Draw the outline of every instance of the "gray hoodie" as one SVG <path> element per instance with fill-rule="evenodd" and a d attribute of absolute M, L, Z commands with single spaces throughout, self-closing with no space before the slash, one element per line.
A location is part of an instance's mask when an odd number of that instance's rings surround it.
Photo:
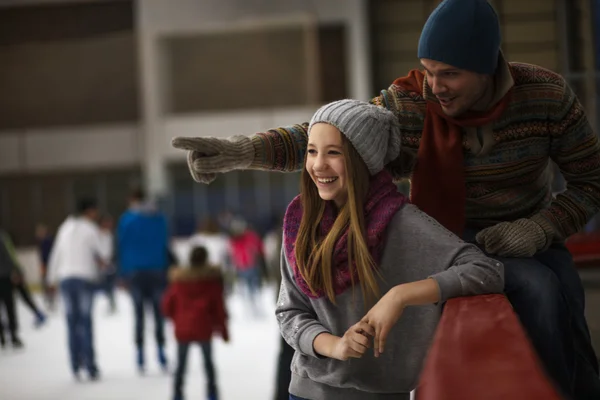
<path fill-rule="evenodd" d="M 320 356 L 313 350 L 313 341 L 319 333 L 327 332 L 340 337 L 366 314 L 360 287 L 350 288 L 336 298 L 338 306 L 334 306 L 327 298 L 311 299 L 296 286 L 292 271 L 282 250 L 282 282 L 276 313 L 282 336 L 296 351 L 293 359 L 290 393 L 299 397 L 314 400 L 361 400 L 404 399 L 415 388 L 425 355 L 430 345 L 441 314 L 441 303 L 453 297 L 503 292 L 504 272 L 502 264 L 485 256 L 476 246 L 464 242 L 415 206 L 407 205 L 397 212 L 388 225 L 386 242 L 380 265 L 381 278 L 379 284 L 382 295 L 394 286 L 433 277 L 440 287 L 442 301 L 436 304 L 408 307 L 389 334 L 384 353 L 375 359 L 371 348 L 362 358 L 342 361 Z"/>

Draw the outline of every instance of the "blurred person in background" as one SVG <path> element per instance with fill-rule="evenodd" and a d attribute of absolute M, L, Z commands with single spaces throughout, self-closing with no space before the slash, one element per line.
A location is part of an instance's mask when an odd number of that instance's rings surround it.
<path fill-rule="evenodd" d="M 36 303 L 32 296 L 24 274 L 23 268 L 19 264 L 14 248 L 12 248 L 12 254 L 14 261 L 19 267 L 17 272 L 13 280 L 13 286 L 24 302 L 34 315 L 35 319 L 34 326 L 38 328 L 45 324 L 47 318 L 45 314 Z"/>
<path fill-rule="evenodd" d="M 229 239 L 228 235 L 222 232 L 217 222 L 213 218 L 208 218 L 203 223 L 199 224 L 197 232 L 189 238 L 188 245 L 191 255 L 191 250 L 196 247 L 203 247 L 207 249 L 208 253 L 209 263 L 214 266 L 221 268 L 224 275 L 225 292 L 230 294 L 230 288 L 233 283 L 232 270 L 229 251 Z"/>
<path fill-rule="evenodd" d="M 109 255 L 108 261 L 109 263 L 102 271 L 101 284 L 101 288 L 108 298 L 109 304 L 109 313 L 112 314 L 116 312 L 115 290 L 117 275 L 117 270 L 115 265 L 114 240 L 114 219 L 109 214 L 104 214 L 100 220 L 100 234 L 101 244 L 105 249 L 105 254 Z"/>
<path fill-rule="evenodd" d="M 59 284 L 63 299 L 67 318 L 68 338 L 71 368 L 75 377 L 78 381 L 80 369 L 87 370 L 90 380 L 99 380 L 99 372 L 95 356 L 93 329 L 93 300 L 100 281 L 101 269 L 108 265 L 110 255 L 102 244 L 98 220 L 99 213 L 96 201 L 92 199 L 83 199 L 78 202 L 77 213 L 68 217 L 58 229 L 55 242 L 51 253 L 48 268 L 48 280 L 51 285 Z"/>
<path fill-rule="evenodd" d="M 600 211 L 600 142 L 597 133 L 592 130 L 583 107 L 567 81 L 557 73 L 536 65 L 506 61 L 501 48 L 501 28 L 497 13 L 487 0 L 443 0 L 428 17 L 420 36 L 417 56 L 423 66 L 397 79 L 370 102 L 392 111 L 397 117 L 402 134 L 402 150 L 398 157 L 385 165 L 397 180 L 411 178 L 411 202 L 451 231 L 480 247 L 505 265 L 505 293 L 526 331 L 548 375 L 564 395 L 577 399 L 600 399 L 599 367 L 585 315 L 585 295 L 581 279 L 564 244 L 568 237 L 582 230 L 588 221 Z M 217 173 L 249 169 L 277 171 L 296 171 L 301 169 L 306 150 L 307 123 L 268 130 L 250 137 L 238 135 L 228 139 L 208 138 L 174 138 L 173 146 L 188 151 L 188 165 L 194 180 L 207 183 L 214 179 Z M 554 160 L 567 183 L 565 191 L 553 198 L 549 163 Z M 378 138 L 375 132 L 363 140 L 371 142 Z"/>
<path fill-rule="evenodd" d="M 233 265 L 236 271 L 237 277 L 245 287 L 245 293 L 248 300 L 247 304 L 251 313 L 255 316 L 259 316 L 261 312 L 260 306 L 258 304 L 265 262 L 264 255 L 263 243 L 259 235 L 253 230 L 249 228 L 247 222 L 239 217 L 232 219 L 230 227 L 231 236 L 230 241 L 231 256 Z"/>
<path fill-rule="evenodd" d="M 18 259 L 17 254 L 12 241 L 9 236 L 5 233 L 5 245 L 8 250 L 13 262 L 16 266 L 16 269 L 12 277 L 13 289 L 18 293 L 25 304 L 31 311 L 34 315 L 35 318 L 34 325 L 37 328 L 41 327 L 46 321 L 46 316 L 37 305 L 31 294 L 22 265 Z"/>
<path fill-rule="evenodd" d="M 54 292 L 52 287 L 48 284 L 47 277 L 47 270 L 54 239 L 48 228 L 45 224 L 40 224 L 36 226 L 35 233 L 37 244 L 37 248 L 40 262 L 41 278 L 42 288 L 45 302 L 47 307 L 50 311 L 54 310 L 56 293 Z"/>
<path fill-rule="evenodd" d="M 178 351 L 178 359 L 174 382 L 174 400 L 184 400 L 184 383 L 186 371 L 188 352 L 192 344 L 199 344 L 203 354 L 203 361 L 207 384 L 207 400 L 218 400 L 217 378 L 213 360 L 212 343 L 212 338 L 215 333 L 220 334 L 225 342 L 230 341 L 227 326 L 227 314 L 224 301 L 223 282 L 223 277 L 220 266 L 210 264 L 208 250 L 203 247 L 194 247 L 191 252 L 188 268 L 175 268 L 170 273 L 170 284 L 162 301 L 162 309 L 165 316 L 173 320 Z"/>
<path fill-rule="evenodd" d="M 137 366 L 140 373 L 145 373 L 145 350 L 144 345 L 145 307 L 150 306 L 153 310 L 156 346 L 158 362 L 163 370 L 167 370 L 167 360 L 164 348 L 165 344 L 164 321 L 160 307 L 161 300 L 167 283 L 167 273 L 171 260 L 166 217 L 151 203 L 147 201 L 144 191 L 136 188 L 131 194 L 129 200 L 129 208 L 119 219 L 117 230 L 117 253 L 119 273 L 125 282 L 132 297 L 135 314 L 135 341 L 137 353 Z"/>
<path fill-rule="evenodd" d="M 19 265 L 15 262 L 14 251 L 14 247 L 8 234 L 0 228 L 0 311 L 3 307 L 7 315 L 8 326 L 8 331 L 13 348 L 22 348 L 23 344 L 18 334 L 18 321 L 13 290 L 13 284 L 20 276 Z M 4 348 L 6 344 L 5 329 L 0 312 L 0 347 Z"/>
<path fill-rule="evenodd" d="M 222 231 L 227 232 L 229 232 L 231 224 L 235 218 L 235 214 L 230 210 L 226 209 L 219 213 L 217 217 L 217 221 Z"/>
<path fill-rule="evenodd" d="M 277 216 L 272 216 L 268 229 L 264 236 L 263 240 L 264 256 L 268 278 L 269 281 L 273 284 L 278 292 L 281 281 L 280 260 L 281 254 L 282 238 L 283 230 L 282 232 L 283 221 L 281 217 Z"/>

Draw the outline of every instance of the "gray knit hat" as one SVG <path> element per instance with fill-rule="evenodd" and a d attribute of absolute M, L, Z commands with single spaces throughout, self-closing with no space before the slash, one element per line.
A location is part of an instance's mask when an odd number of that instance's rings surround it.
<path fill-rule="evenodd" d="M 326 123 L 335 127 L 348 138 L 365 163 L 371 175 L 375 175 L 382 170 L 387 163 L 395 159 L 400 151 L 401 140 L 399 126 L 396 116 L 391 112 L 383 108 L 362 101 L 345 99 L 327 104 L 318 109 L 312 118 L 308 130 L 309 137 L 313 125 L 317 123 Z"/>

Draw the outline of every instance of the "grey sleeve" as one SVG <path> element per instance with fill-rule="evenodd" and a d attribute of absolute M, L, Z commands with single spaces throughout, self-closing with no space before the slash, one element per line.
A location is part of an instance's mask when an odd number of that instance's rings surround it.
<path fill-rule="evenodd" d="M 429 277 L 435 279 L 440 289 L 441 302 L 454 297 L 496 293 L 502 293 L 504 289 L 504 266 L 499 261 L 489 258 L 476 245 L 467 243 L 444 227 L 437 221 L 414 206 L 409 206 L 406 211 L 405 223 L 408 227 L 411 240 L 420 253 L 416 255 L 422 261 L 435 267 Z"/>
<path fill-rule="evenodd" d="M 285 256 L 285 251 L 282 247 L 281 254 L 281 272 L 282 278 L 278 302 L 276 308 L 276 316 L 282 336 L 287 343 L 297 351 L 302 354 L 319 358 L 322 357 L 314 351 L 313 344 L 315 337 L 324 332 L 329 332 L 318 320 L 316 315 L 306 295 L 300 291 L 296 284 L 290 267 Z"/>
<path fill-rule="evenodd" d="M 438 282 L 442 302 L 454 297 L 477 295 L 495 293 L 502 293 L 504 288 L 504 268 L 503 264 L 486 256 L 482 251 L 478 249 L 475 245 L 465 243 L 457 249 L 448 269 L 430 276 Z"/>

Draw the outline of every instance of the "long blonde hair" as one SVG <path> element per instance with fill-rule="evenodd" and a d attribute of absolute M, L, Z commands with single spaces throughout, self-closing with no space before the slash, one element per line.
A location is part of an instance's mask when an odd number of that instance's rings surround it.
<path fill-rule="evenodd" d="M 342 134 L 342 145 L 347 181 L 348 198 L 346 204 L 342 206 L 330 231 L 322 238 L 319 233 L 319 225 L 324 213 L 326 202 L 320 198 L 318 190 L 306 168 L 302 171 L 301 184 L 301 201 L 303 213 L 295 244 L 295 254 L 298 270 L 312 292 L 323 291 L 332 303 L 336 305 L 333 281 L 334 275 L 334 265 L 333 254 L 336 242 L 348 228 L 348 263 L 353 288 L 355 283 L 352 269 L 355 265 L 365 304 L 369 304 L 379 297 L 379 290 L 374 271 L 374 262 L 367 246 L 364 207 L 369 188 L 370 175 L 365 163 L 347 138 Z"/>

